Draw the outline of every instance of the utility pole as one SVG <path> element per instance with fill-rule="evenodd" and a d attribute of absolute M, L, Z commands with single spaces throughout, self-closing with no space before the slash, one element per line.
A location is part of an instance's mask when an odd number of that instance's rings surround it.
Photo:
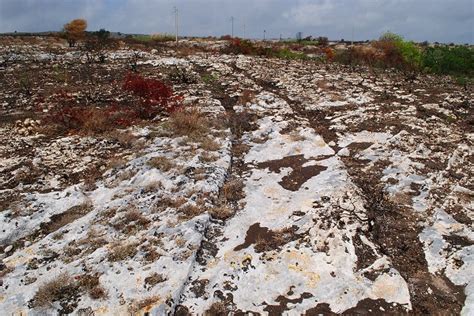
<path fill-rule="evenodd" d="M 233 39 L 234 36 L 234 18 L 232 15 L 231 18 L 232 30 L 231 35 Z"/>
<path fill-rule="evenodd" d="M 354 43 L 354 26 L 352 26 L 352 37 L 351 44 L 353 47 Z"/>
<path fill-rule="evenodd" d="M 176 39 L 175 37 L 176 44 L 178 44 L 178 35 L 179 29 L 178 20 L 179 22 L 178 17 L 178 8 L 176 7 L 174 7 L 175 19 L 175 30 L 176 34 L 175 35 Z"/>

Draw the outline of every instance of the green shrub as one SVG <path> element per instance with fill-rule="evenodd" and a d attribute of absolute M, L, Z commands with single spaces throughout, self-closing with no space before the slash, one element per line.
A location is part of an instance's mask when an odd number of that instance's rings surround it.
<path fill-rule="evenodd" d="M 406 41 L 398 34 L 387 32 L 382 35 L 379 40 L 374 46 L 382 50 L 384 55 L 382 62 L 388 66 L 406 70 L 419 70 L 422 64 L 422 57 L 420 49 L 412 42 Z"/>
<path fill-rule="evenodd" d="M 438 74 L 444 74 L 473 77 L 474 75 L 474 49 L 472 48 L 462 46 L 446 47 L 429 47 L 424 50 L 422 57 L 422 63 L 424 68 L 429 71 Z"/>
<path fill-rule="evenodd" d="M 307 59 L 307 56 L 303 53 L 294 52 L 290 50 L 285 48 L 286 49 L 277 50 L 274 52 L 274 56 L 279 58 L 291 60 L 302 59 Z"/>

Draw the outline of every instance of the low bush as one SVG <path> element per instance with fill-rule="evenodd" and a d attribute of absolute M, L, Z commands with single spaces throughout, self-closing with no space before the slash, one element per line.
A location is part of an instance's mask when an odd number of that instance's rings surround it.
<path fill-rule="evenodd" d="M 174 35 L 165 33 L 158 33 L 156 34 L 152 34 L 151 36 L 151 40 L 155 42 L 166 42 L 175 41 L 176 39 L 176 37 Z"/>
<path fill-rule="evenodd" d="M 473 77 L 474 75 L 474 49 L 469 47 L 461 46 L 456 46 L 454 47 L 427 47 L 424 51 L 422 57 L 422 63 L 426 70 L 438 74 L 444 74 Z"/>
<path fill-rule="evenodd" d="M 79 287 L 68 274 L 61 274 L 56 277 L 50 281 L 45 283 L 39 287 L 33 298 L 31 303 L 32 307 L 47 307 L 52 306 L 53 302 L 58 301 L 68 296 L 72 296 L 79 292 Z"/>
<path fill-rule="evenodd" d="M 137 74 L 129 73 L 124 80 L 123 89 L 130 92 L 141 99 L 141 105 L 136 109 L 138 117 L 145 119 L 149 119 L 154 118 L 157 114 L 163 110 L 167 111 L 168 113 L 172 113 L 181 107 L 181 103 L 182 97 L 174 95 L 172 88 L 161 81 L 156 79 L 145 78 Z"/>
<path fill-rule="evenodd" d="M 307 56 L 303 53 L 295 52 L 291 50 L 284 48 L 285 49 L 274 50 L 273 55 L 278 58 L 292 60 L 300 60 L 307 59 Z"/>
<path fill-rule="evenodd" d="M 159 80 L 144 78 L 140 75 L 129 73 L 126 77 L 123 84 L 123 89 L 139 99 L 137 102 L 133 102 L 132 105 L 115 103 L 105 106 L 95 107 L 80 105 L 75 105 L 74 100 L 67 95 L 58 95 L 59 101 L 64 106 L 59 106 L 49 111 L 45 121 L 64 131 L 79 131 L 87 133 L 102 133 L 118 127 L 128 127 L 140 120 L 149 120 L 154 118 L 159 114 L 164 112 L 169 114 L 174 112 L 182 107 L 181 101 L 183 97 L 174 95 L 172 88 Z"/>

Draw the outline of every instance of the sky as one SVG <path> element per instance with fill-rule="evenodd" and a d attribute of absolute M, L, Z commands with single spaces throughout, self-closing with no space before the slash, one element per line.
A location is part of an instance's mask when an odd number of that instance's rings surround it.
<path fill-rule="evenodd" d="M 234 17 L 234 35 L 249 38 L 262 38 L 265 30 L 267 38 L 293 38 L 297 32 L 302 32 L 304 36 L 326 36 L 332 39 L 360 40 L 375 39 L 387 31 L 395 32 L 409 40 L 451 43 L 467 43 L 474 44 L 474 0 L 0 0 L 0 32 L 32 32 L 60 30 L 64 24 L 75 18 L 85 18 L 88 22 L 88 30 L 97 30 L 101 28 L 116 32 L 145 34 L 174 32 L 174 18 L 173 7 L 177 6 L 179 13 L 180 34 L 190 36 L 221 36 L 232 32 L 231 17 Z"/>

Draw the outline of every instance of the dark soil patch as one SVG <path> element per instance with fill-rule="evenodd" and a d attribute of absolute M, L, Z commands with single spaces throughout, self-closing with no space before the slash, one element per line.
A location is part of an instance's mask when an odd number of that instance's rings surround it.
<path fill-rule="evenodd" d="M 368 298 L 358 302 L 356 306 L 343 312 L 342 315 L 382 315 L 380 314 L 387 315 L 401 315 L 408 314 L 404 306 L 396 304 L 389 303 L 382 299 L 374 300 Z"/>
<path fill-rule="evenodd" d="M 354 182 L 359 186 L 366 200 L 365 207 L 367 211 L 369 228 L 368 238 L 377 245 L 380 252 L 390 258 L 394 266 L 408 283 L 414 314 L 440 314 L 449 313 L 459 314 L 464 304 L 465 296 L 462 292 L 462 287 L 456 286 L 446 279 L 441 287 L 434 283 L 432 276 L 429 272 L 422 245 L 418 237 L 422 228 L 418 224 L 418 214 L 394 204 L 388 199 L 379 183 L 380 176 L 378 172 L 364 175 L 358 170 L 348 165 L 349 172 Z M 433 290 L 434 294 L 429 294 L 429 288 Z"/>
<path fill-rule="evenodd" d="M 474 241 L 466 237 L 457 235 L 451 235 L 447 236 L 443 236 L 444 241 L 445 240 L 452 245 L 454 245 L 464 247 L 468 247 L 474 245 Z"/>
<path fill-rule="evenodd" d="M 358 271 L 366 268 L 370 266 L 377 258 L 372 249 L 361 240 L 359 234 L 356 234 L 353 239 L 353 243 L 355 248 L 355 252 L 357 257 L 357 265 L 356 267 Z"/>
<path fill-rule="evenodd" d="M 239 251 L 248 247 L 253 244 L 256 252 L 261 252 L 270 251 L 278 248 L 286 244 L 291 241 L 298 239 L 300 236 L 295 233 L 298 227 L 285 228 L 277 231 L 273 231 L 265 227 L 261 227 L 259 223 L 255 223 L 249 227 L 244 243 L 234 248 L 234 251 Z"/>
<path fill-rule="evenodd" d="M 280 295 L 275 301 L 279 303 L 279 305 L 269 305 L 265 302 L 262 304 L 267 305 L 264 309 L 264 311 L 268 312 L 270 316 L 271 315 L 283 315 L 285 311 L 289 310 L 288 306 L 289 302 L 290 304 L 294 304 L 301 303 L 304 299 L 308 299 L 314 296 L 310 293 L 305 292 L 301 294 L 299 298 L 291 299 L 285 297 Z"/>
<path fill-rule="evenodd" d="M 303 167 L 303 166 L 308 160 L 302 155 L 297 155 L 293 156 L 289 156 L 279 160 L 274 160 L 265 162 L 258 164 L 258 168 L 267 168 L 273 172 L 279 173 L 280 169 L 289 167 L 293 169 L 289 175 L 283 177 L 279 183 L 284 189 L 292 191 L 298 191 L 305 182 L 321 173 L 323 171 L 327 169 L 327 167 L 318 165 L 307 166 Z"/>

